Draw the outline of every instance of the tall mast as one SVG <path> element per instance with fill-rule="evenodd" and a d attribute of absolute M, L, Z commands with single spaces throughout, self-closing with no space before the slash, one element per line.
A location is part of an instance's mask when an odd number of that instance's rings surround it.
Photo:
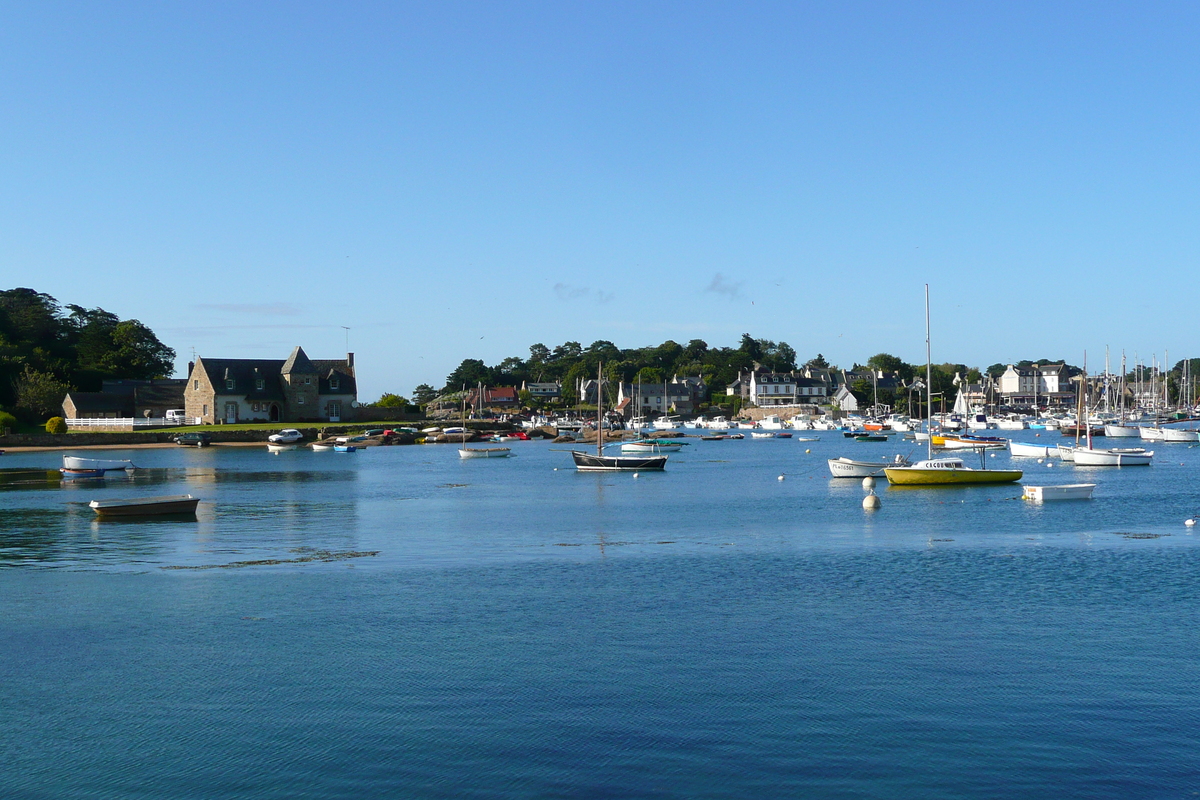
<path fill-rule="evenodd" d="M 602 457 L 603 437 L 603 427 L 602 425 L 603 411 L 602 361 L 598 366 L 597 395 L 597 455 Z"/>
<path fill-rule="evenodd" d="M 927 459 L 932 460 L 932 404 L 931 355 L 930 332 L 929 289 L 929 285 L 925 283 L 926 327 L 927 361 L 927 379 L 926 383 L 927 395 Z"/>

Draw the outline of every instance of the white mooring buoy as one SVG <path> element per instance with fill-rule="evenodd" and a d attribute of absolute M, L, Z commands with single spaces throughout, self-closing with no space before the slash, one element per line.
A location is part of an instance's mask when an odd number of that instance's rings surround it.
<path fill-rule="evenodd" d="M 881 508 L 881 500 L 872 490 L 868 495 L 863 498 L 862 505 L 863 509 L 868 510 L 875 510 Z"/>
<path fill-rule="evenodd" d="M 1190 527 L 1195 526 L 1196 522 L 1195 518 L 1190 518 L 1184 521 L 1185 526 Z"/>
<path fill-rule="evenodd" d="M 867 476 L 863 478 L 862 485 L 864 489 L 872 490 L 876 482 L 874 476 Z"/>
<path fill-rule="evenodd" d="M 805 452 L 807 454 L 811 453 L 811 449 L 806 449 Z"/>
<path fill-rule="evenodd" d="M 784 475 L 779 475 L 777 479 L 779 481 L 784 481 L 785 477 Z"/>
<path fill-rule="evenodd" d="M 640 474 L 640 473 L 635 472 L 632 477 L 634 478 L 638 478 Z"/>

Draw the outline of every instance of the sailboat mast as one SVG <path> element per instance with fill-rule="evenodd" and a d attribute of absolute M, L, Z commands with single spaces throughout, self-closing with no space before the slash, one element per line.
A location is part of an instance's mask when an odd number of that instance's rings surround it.
<path fill-rule="evenodd" d="M 931 355 L 930 332 L 929 289 L 929 285 L 925 283 L 926 327 L 927 365 L 927 379 L 926 383 L 927 395 L 927 458 L 932 461 L 932 402 Z"/>
<path fill-rule="evenodd" d="M 602 424 L 603 414 L 603 389 L 602 382 L 603 376 L 602 361 L 598 366 L 597 393 L 597 455 L 602 457 L 603 439 L 603 428 Z"/>

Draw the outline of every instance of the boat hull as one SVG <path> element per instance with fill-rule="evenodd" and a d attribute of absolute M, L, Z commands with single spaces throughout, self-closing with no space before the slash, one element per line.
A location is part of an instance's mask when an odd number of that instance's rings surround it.
<path fill-rule="evenodd" d="M 1154 452 L 1122 452 L 1108 449 L 1094 450 L 1079 448 L 1074 451 L 1074 463 L 1078 466 L 1147 466 L 1151 464 Z"/>
<path fill-rule="evenodd" d="M 1049 446 L 1010 441 L 1009 448 L 1011 455 L 1015 457 L 1029 457 L 1046 458 L 1052 455 L 1051 450 L 1057 450 L 1057 448 Z"/>
<path fill-rule="evenodd" d="M 509 457 L 511 454 L 511 448 L 504 447 L 500 448 L 463 448 L 458 451 L 460 459 L 500 458 Z"/>
<path fill-rule="evenodd" d="M 664 455 L 618 456 L 605 456 L 579 451 L 571 451 L 576 468 L 582 471 L 662 471 L 665 467 L 668 457 Z"/>
<path fill-rule="evenodd" d="M 1139 438 L 1139 430 L 1137 426 L 1115 425 L 1106 424 L 1104 427 L 1105 436 L 1111 438 Z"/>
<path fill-rule="evenodd" d="M 1023 499 L 1040 502 L 1067 500 L 1079 500 L 1090 499 L 1096 484 L 1071 484 L 1069 485 L 1045 486 L 1024 486 Z"/>
<path fill-rule="evenodd" d="M 851 478 L 880 477 L 884 476 L 884 471 L 888 464 L 876 462 L 857 461 L 843 457 L 836 459 L 828 459 L 827 463 L 832 476 L 836 478 Z"/>
<path fill-rule="evenodd" d="M 937 470 L 912 467 L 887 467 L 884 471 L 889 482 L 895 485 L 910 485 L 937 486 L 1009 483 L 1019 481 L 1024 473 L 1020 470 L 971 470 L 947 469 Z"/>
<path fill-rule="evenodd" d="M 178 514 L 195 514 L 199 499 L 190 495 L 165 496 L 129 499 L 93 500 L 89 505 L 99 517 L 127 517 Z"/>
<path fill-rule="evenodd" d="M 63 469 L 80 470 L 117 470 L 134 469 L 132 462 L 127 460 L 104 460 L 69 456 L 63 455 Z"/>

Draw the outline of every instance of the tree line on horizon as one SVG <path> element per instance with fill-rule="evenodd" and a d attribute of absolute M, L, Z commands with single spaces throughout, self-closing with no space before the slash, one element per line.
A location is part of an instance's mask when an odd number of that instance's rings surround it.
<path fill-rule="evenodd" d="M 87 308 L 69 304 L 64 307 L 52 296 L 26 287 L 0 291 L 0 409 L 32 422 L 59 414 L 64 396 L 68 391 L 98 391 L 105 379 L 149 379 L 169 376 L 174 370 L 175 351 L 161 342 L 149 327 L 136 319 L 124 320 L 101 308 Z"/>

